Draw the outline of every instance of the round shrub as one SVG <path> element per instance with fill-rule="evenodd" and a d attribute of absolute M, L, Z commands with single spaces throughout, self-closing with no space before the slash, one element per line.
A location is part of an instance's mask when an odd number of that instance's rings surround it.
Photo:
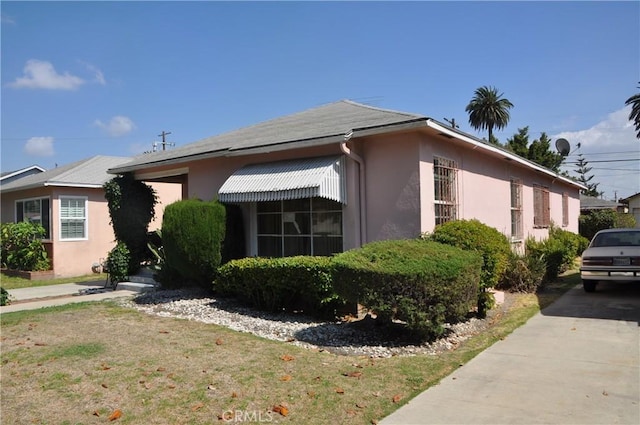
<path fill-rule="evenodd" d="M 350 302 L 361 304 L 374 313 L 382 323 L 396 319 L 405 322 L 409 330 L 421 338 L 432 338 L 443 334 L 445 321 L 459 321 L 466 317 L 477 301 L 482 260 L 478 254 L 431 241 L 417 239 L 413 240 L 393 240 L 376 242 L 333 256 L 333 279 L 336 292 Z"/>
<path fill-rule="evenodd" d="M 475 219 L 470 220 L 455 220 L 437 226 L 429 238 L 435 241 L 467 250 L 477 251 L 481 254 L 484 262 L 482 267 L 481 288 L 484 289 L 494 287 L 499 283 L 506 268 L 511 250 L 507 237 L 494 228 L 486 225 Z"/>
<path fill-rule="evenodd" d="M 129 273 L 130 252 L 126 244 L 122 242 L 118 242 L 116 246 L 110 251 L 107 257 L 106 265 L 109 275 L 109 279 L 111 283 L 117 285 L 117 283 L 125 281 L 128 277 Z"/>

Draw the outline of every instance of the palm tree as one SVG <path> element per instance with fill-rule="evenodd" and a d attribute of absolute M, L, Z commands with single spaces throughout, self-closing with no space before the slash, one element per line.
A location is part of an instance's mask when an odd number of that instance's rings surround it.
<path fill-rule="evenodd" d="M 510 118 L 509 109 L 514 106 L 508 99 L 502 98 L 502 94 L 494 87 L 483 86 L 475 90 L 474 96 L 465 109 L 469 114 L 469 122 L 475 130 L 488 129 L 489 142 L 493 142 L 493 128 L 503 129 L 506 126 Z"/>
<path fill-rule="evenodd" d="M 637 132 L 637 138 L 640 139 L 640 93 L 639 93 L 632 96 L 626 100 L 625 105 L 631 105 L 631 111 L 629 115 L 629 120 L 634 122 L 635 127 Z M 637 87 L 640 88 L 640 85 Z"/>

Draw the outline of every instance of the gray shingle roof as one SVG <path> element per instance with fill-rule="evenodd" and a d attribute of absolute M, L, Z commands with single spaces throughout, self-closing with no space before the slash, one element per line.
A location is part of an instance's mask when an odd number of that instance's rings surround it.
<path fill-rule="evenodd" d="M 321 144 L 330 143 L 342 138 L 347 131 L 378 128 L 392 125 L 427 120 L 425 116 L 383 109 L 361 104 L 347 100 L 343 100 L 260 123 L 219 135 L 210 137 L 175 149 L 142 155 L 130 162 L 119 167 L 114 167 L 110 172 L 119 173 L 141 169 L 144 165 L 159 164 L 169 161 L 178 162 L 202 155 L 220 156 L 253 148 L 266 147 L 286 144 L 292 148 L 301 143 Z"/>
<path fill-rule="evenodd" d="M 600 198 L 583 195 L 580 195 L 580 206 L 581 210 L 588 210 L 611 209 L 615 210 L 615 209 L 622 206 L 622 204 L 618 202 L 601 199 Z"/>
<path fill-rule="evenodd" d="M 92 187 L 100 187 L 106 182 L 115 176 L 107 173 L 107 169 L 117 166 L 132 160 L 128 157 L 96 156 L 80 161 L 58 167 L 36 174 L 25 177 L 0 186 L 0 192 L 7 192 L 47 186 Z"/>

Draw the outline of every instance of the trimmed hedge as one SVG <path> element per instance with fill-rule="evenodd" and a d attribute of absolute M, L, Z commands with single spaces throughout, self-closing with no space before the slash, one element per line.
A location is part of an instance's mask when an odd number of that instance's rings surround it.
<path fill-rule="evenodd" d="M 484 224 L 475 218 L 471 220 L 455 220 L 437 226 L 429 237 L 432 240 L 467 250 L 474 250 L 479 252 L 483 258 L 481 288 L 485 289 L 493 287 L 499 283 L 506 268 L 511 251 L 510 244 L 506 236 L 494 228 Z"/>
<path fill-rule="evenodd" d="M 445 321 L 461 321 L 477 303 L 482 259 L 477 253 L 430 241 L 417 239 L 373 242 L 362 247 L 336 255 L 333 259 L 333 280 L 336 291 L 348 301 L 361 304 L 376 314 L 378 319 L 385 323 L 394 319 L 406 322 L 408 329 L 421 338 L 431 338 L 442 335 Z"/>
<path fill-rule="evenodd" d="M 162 240 L 165 259 L 163 267 L 158 277 L 164 287 L 178 287 L 193 284 L 208 288 L 216 273 L 217 269 L 221 262 L 221 253 L 222 245 L 225 235 L 225 207 L 217 201 L 205 202 L 200 200 L 193 199 L 174 202 L 165 208 L 162 227 Z"/>
<path fill-rule="evenodd" d="M 290 310 L 302 310 L 307 314 L 322 316 L 335 316 L 336 311 L 345 305 L 344 301 L 333 290 L 331 267 L 331 259 L 327 257 L 298 256 L 279 258 L 247 258 L 231 261 L 218 268 L 218 275 L 214 283 L 214 290 L 221 294 L 233 296 L 257 308 L 271 311 Z"/>

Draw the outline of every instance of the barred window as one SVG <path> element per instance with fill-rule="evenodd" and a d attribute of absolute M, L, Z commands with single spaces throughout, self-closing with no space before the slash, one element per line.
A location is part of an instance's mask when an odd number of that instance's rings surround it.
<path fill-rule="evenodd" d="M 457 212 L 458 208 L 457 199 L 457 194 L 458 190 L 457 183 L 457 179 L 458 167 L 455 161 L 438 157 L 434 157 L 434 196 L 435 224 L 437 225 L 457 219 Z"/>
<path fill-rule="evenodd" d="M 545 228 L 549 227 L 551 222 L 550 217 L 550 211 L 549 188 L 536 184 L 533 185 L 534 203 L 534 227 L 541 228 Z"/>
<path fill-rule="evenodd" d="M 512 179 L 511 182 L 511 238 L 514 240 L 518 240 L 523 238 L 522 203 L 522 182 L 518 179 Z"/>

